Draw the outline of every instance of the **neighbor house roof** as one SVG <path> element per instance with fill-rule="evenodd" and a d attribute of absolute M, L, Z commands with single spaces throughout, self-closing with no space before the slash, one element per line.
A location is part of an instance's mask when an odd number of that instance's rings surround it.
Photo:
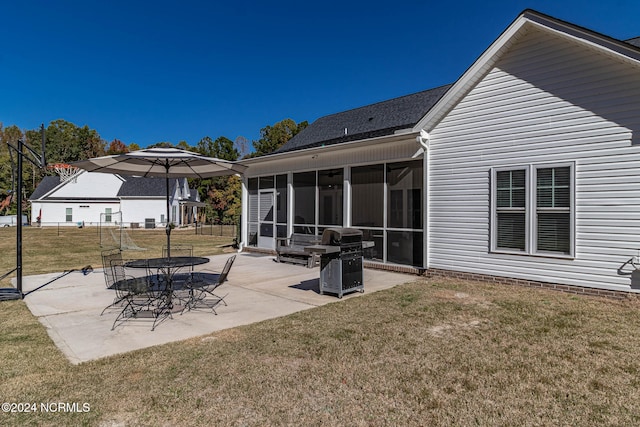
<path fill-rule="evenodd" d="M 29 200 L 37 200 L 43 197 L 60 184 L 60 176 L 44 176 L 42 180 L 31 195 Z"/>
<path fill-rule="evenodd" d="M 166 182 L 164 178 L 135 177 L 127 176 L 122 176 L 125 180 L 119 190 L 118 197 L 166 197 Z M 175 192 L 176 179 L 170 179 L 170 195 Z"/>
<path fill-rule="evenodd" d="M 190 188 L 189 191 L 189 197 L 187 200 L 191 202 L 199 202 L 198 197 L 198 190 L 194 188 Z"/>
<path fill-rule="evenodd" d="M 440 87 L 404 96 L 358 108 L 322 117 L 315 121 L 282 146 L 276 153 L 280 153 L 340 143 L 390 135 L 399 130 L 412 128 L 444 94 L 452 85 L 446 85 Z"/>
<path fill-rule="evenodd" d="M 123 181 L 116 197 L 162 197 L 166 197 L 166 186 L 164 178 L 134 177 L 121 175 Z M 33 201 L 41 199 L 46 196 L 53 190 L 61 184 L 59 176 L 45 176 L 28 199 Z M 179 180 L 182 186 L 186 178 L 181 178 L 177 179 L 173 178 L 169 180 L 170 182 L 170 192 L 172 195 L 175 191 L 176 184 Z M 90 200 L 90 196 L 85 198 Z"/>

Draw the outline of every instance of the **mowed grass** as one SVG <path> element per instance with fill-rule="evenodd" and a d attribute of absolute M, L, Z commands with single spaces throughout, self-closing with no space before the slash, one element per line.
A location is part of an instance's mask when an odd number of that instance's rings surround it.
<path fill-rule="evenodd" d="M 110 229 L 94 227 L 79 228 L 75 227 L 24 227 L 22 244 L 23 276 L 78 269 L 90 264 L 95 268 L 102 268 L 101 250 L 117 246 Z M 232 244 L 233 237 L 222 237 L 207 235 L 196 235 L 193 228 L 177 228 L 172 231 L 171 238 L 172 245 L 186 244 L 193 245 L 195 256 L 208 256 L 222 252 L 223 246 Z M 127 257 L 157 257 L 162 255 L 162 248 L 166 243 L 166 233 L 164 228 L 149 229 L 125 229 L 125 233 L 131 239 L 129 243 L 145 250 L 126 250 Z M 16 267 L 16 227 L 0 227 L 0 276 Z M 11 278 L 16 276 L 12 275 L 0 282 L 0 286 L 9 287 Z"/>
<path fill-rule="evenodd" d="M 272 425 L 315 426 L 587 426 L 599 425 L 625 426 L 640 425 L 640 363 L 637 356 L 640 349 L 640 303 L 634 299 L 615 301 L 501 285 L 449 280 L 426 280 L 408 276 L 408 284 L 275 319 L 187 340 L 72 366 L 49 340 L 46 332 L 21 301 L 0 302 L 0 402 L 68 402 L 89 403 L 90 411 L 78 413 L 0 413 L 0 425 L 85 425 L 110 426 L 191 425 L 268 426 Z"/>

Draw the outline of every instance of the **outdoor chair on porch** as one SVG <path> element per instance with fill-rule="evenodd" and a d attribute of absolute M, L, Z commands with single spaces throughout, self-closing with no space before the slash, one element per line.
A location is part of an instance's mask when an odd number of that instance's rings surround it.
<path fill-rule="evenodd" d="M 217 315 L 215 308 L 218 304 L 222 303 L 226 306 L 227 304 L 224 299 L 227 295 L 220 296 L 213 292 L 227 280 L 227 278 L 237 255 L 232 255 L 226 262 L 222 272 L 218 273 L 208 271 L 194 272 L 193 279 L 189 285 L 189 297 L 183 309 L 181 315 L 186 310 L 196 310 L 202 308 L 210 309 L 213 313 Z"/>

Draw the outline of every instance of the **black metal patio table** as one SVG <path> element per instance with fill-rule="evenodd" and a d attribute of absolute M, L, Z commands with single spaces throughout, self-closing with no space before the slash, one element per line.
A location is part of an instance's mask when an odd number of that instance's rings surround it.
<path fill-rule="evenodd" d="M 151 270 L 156 270 L 163 273 L 167 278 L 166 282 L 167 290 L 172 291 L 172 279 L 173 275 L 179 268 L 190 267 L 204 264 L 210 262 L 209 258 L 204 257 L 186 256 L 179 256 L 177 257 L 164 257 L 132 260 L 126 263 L 125 266 L 131 268 L 143 268 Z"/>
<path fill-rule="evenodd" d="M 127 262 L 125 266 L 131 268 L 142 268 L 152 270 L 157 270 L 161 275 L 165 277 L 165 285 L 162 291 L 164 302 L 163 306 L 160 311 L 170 314 L 173 309 L 173 279 L 175 272 L 181 268 L 205 264 L 209 262 L 209 258 L 204 257 L 184 256 L 176 257 L 164 257 L 132 260 Z"/>
<path fill-rule="evenodd" d="M 205 264 L 209 262 L 209 258 L 204 257 L 186 256 L 180 256 L 178 257 L 164 257 L 145 259 L 134 260 L 127 262 L 126 266 L 132 268 L 145 268 L 162 270 L 166 270 Z"/>

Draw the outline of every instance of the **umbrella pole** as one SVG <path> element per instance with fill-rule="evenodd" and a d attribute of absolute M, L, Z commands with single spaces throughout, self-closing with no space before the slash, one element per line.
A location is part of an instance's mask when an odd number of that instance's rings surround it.
<path fill-rule="evenodd" d="M 167 173 L 165 178 L 166 180 L 166 218 L 167 224 L 166 223 L 167 246 L 167 257 L 169 258 L 171 257 L 170 246 L 170 238 L 171 230 L 169 216 L 170 209 L 169 188 L 168 165 L 167 167 Z"/>

